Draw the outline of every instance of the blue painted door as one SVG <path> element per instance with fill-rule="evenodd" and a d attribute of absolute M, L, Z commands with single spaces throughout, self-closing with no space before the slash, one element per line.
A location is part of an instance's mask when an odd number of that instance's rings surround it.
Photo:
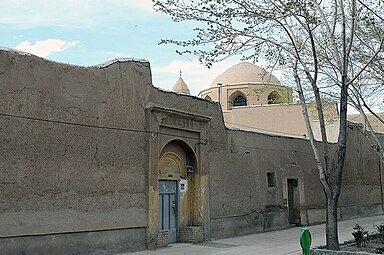
<path fill-rule="evenodd" d="M 168 230 L 168 239 L 169 243 L 173 243 L 177 241 L 177 224 L 178 214 L 177 191 L 177 181 L 160 181 L 159 184 L 160 203 L 159 208 L 160 212 L 159 213 L 159 224 L 161 230 Z"/>

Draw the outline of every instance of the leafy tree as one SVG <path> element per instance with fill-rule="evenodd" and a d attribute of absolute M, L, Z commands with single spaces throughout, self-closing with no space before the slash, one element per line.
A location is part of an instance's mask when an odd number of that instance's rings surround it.
<path fill-rule="evenodd" d="M 372 11 L 383 5 L 382 0 L 369 0 L 362 3 L 358 0 L 153 0 L 156 10 L 169 14 L 176 22 L 187 20 L 198 21 L 199 27 L 195 28 L 196 36 L 189 40 L 164 39 L 160 43 L 172 43 L 186 48 L 180 54 L 191 53 L 199 57 L 199 61 L 210 67 L 213 63 L 234 55 L 241 54 L 244 60 L 257 61 L 260 57 L 271 63 L 271 67 L 279 66 L 279 68 L 292 71 L 302 108 L 308 135 L 314 154 L 326 200 L 326 240 L 328 249 L 339 250 L 337 223 L 337 204 L 340 193 L 342 174 L 346 150 L 347 105 L 351 90 L 356 88 L 360 78 L 372 71 L 378 74 L 376 65 L 382 68 L 382 60 L 380 56 L 383 47 L 384 31 L 381 16 Z M 339 105 L 340 123 L 336 154 L 331 156 L 328 146 L 323 101 L 328 95 L 336 96 Z M 308 114 L 307 103 L 311 97 L 316 106 L 322 138 L 321 144 L 315 141 Z M 331 158 L 335 158 L 335 164 L 331 164 Z M 360 97 L 357 92 L 352 95 Z M 371 47 L 363 47 L 367 43 Z"/>

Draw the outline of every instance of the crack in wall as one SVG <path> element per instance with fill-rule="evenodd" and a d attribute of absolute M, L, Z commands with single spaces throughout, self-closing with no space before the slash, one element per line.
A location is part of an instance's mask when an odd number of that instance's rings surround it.
<path fill-rule="evenodd" d="M 2 96 L 7 96 L 13 94 L 19 94 L 27 92 L 25 91 L 37 92 L 41 94 L 44 93 L 39 89 L 35 88 L 31 88 L 23 87 L 23 88 L 16 90 L 10 91 L 12 92 L 3 93 Z"/>

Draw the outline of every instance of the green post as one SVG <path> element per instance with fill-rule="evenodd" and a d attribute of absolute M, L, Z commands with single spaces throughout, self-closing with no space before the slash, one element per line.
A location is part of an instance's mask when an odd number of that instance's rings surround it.
<path fill-rule="evenodd" d="M 311 238 L 311 234 L 308 228 L 302 228 L 300 236 L 300 244 L 302 248 L 302 255 L 310 255 Z"/>

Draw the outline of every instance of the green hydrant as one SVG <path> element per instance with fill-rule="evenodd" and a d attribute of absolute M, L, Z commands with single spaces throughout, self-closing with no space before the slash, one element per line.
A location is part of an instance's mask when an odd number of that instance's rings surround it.
<path fill-rule="evenodd" d="M 311 239 L 311 234 L 308 228 L 302 228 L 300 236 L 300 244 L 302 248 L 302 254 L 305 255 L 310 255 L 310 249 L 312 238 Z"/>

